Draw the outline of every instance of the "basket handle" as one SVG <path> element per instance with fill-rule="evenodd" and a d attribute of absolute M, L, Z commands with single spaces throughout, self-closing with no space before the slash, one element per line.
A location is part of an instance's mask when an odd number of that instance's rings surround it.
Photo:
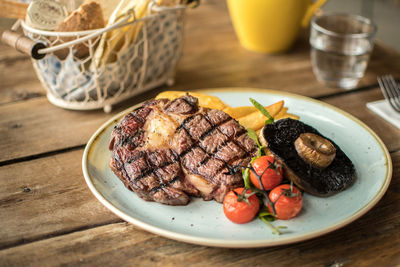
<path fill-rule="evenodd" d="M 1 41 L 5 44 L 16 49 L 16 50 L 28 55 L 35 59 L 42 59 L 46 54 L 37 52 L 41 49 L 46 48 L 44 44 L 40 42 L 36 42 L 20 33 L 11 30 L 7 30 L 3 32 L 2 36 Z"/>

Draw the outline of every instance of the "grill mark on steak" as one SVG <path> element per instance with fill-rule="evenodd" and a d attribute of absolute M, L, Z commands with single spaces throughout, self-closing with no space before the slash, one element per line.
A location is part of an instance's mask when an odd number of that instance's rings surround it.
<path fill-rule="evenodd" d="M 179 154 L 180 157 L 182 157 L 186 154 L 194 147 L 193 143 L 196 143 L 196 141 L 190 133 L 185 127 L 186 123 L 190 122 L 194 117 L 195 116 L 192 116 L 188 117 L 177 127 L 176 132 L 177 132 L 181 129 L 185 131 L 191 140 L 193 145 L 189 147 Z M 213 125 L 211 121 L 206 117 L 205 117 L 207 121 L 211 124 L 211 127 L 207 130 L 199 137 L 199 141 L 202 141 L 210 135 L 215 131 L 217 131 L 222 134 L 217 128 L 222 124 L 231 119 L 230 117 L 222 121 L 215 125 Z M 219 147 L 215 148 L 218 149 L 218 148 Z"/>
<path fill-rule="evenodd" d="M 210 129 L 209 129 L 202 134 L 199 139 L 202 140 L 207 136 L 211 133 L 209 132 L 215 131 L 213 130 L 218 130 L 218 127 L 227 121 L 231 120 L 231 118 L 227 118 L 217 123 L 213 123 L 213 122 L 206 114 L 202 114 L 203 117 L 207 123 L 211 125 Z"/>
<path fill-rule="evenodd" d="M 195 117 L 193 116 L 189 116 L 191 117 L 187 117 L 177 128 L 176 131 L 177 131 L 182 128 L 184 128 L 186 130 L 184 127 L 185 124 L 190 121 Z"/>
<path fill-rule="evenodd" d="M 132 158 L 131 158 L 126 162 L 129 164 L 130 164 L 135 161 L 142 157 L 144 157 L 144 153 L 142 152 L 140 153 L 138 153 L 140 154 L 136 156 Z"/>
<path fill-rule="evenodd" d="M 179 181 L 179 176 L 175 176 L 172 180 L 166 183 L 162 183 L 157 187 L 153 187 L 155 188 L 150 189 L 150 193 L 154 193 L 169 185 L 178 181 Z"/>
<path fill-rule="evenodd" d="M 173 164 L 177 162 L 167 162 L 162 165 L 154 169 L 147 169 L 138 176 L 135 179 L 134 177 L 134 181 L 138 181 L 143 178 L 155 172 L 160 168 L 162 168 Z"/>
<path fill-rule="evenodd" d="M 202 134 L 201 134 L 196 143 L 196 138 L 187 130 L 186 125 L 187 123 L 192 121 L 198 114 L 187 118 L 178 127 L 176 131 L 180 129 L 184 129 L 191 139 L 194 144 L 179 155 L 182 157 L 195 148 L 199 148 L 203 150 L 207 156 L 195 167 L 190 168 L 190 171 L 194 174 L 203 176 L 211 182 L 215 182 L 215 175 L 211 175 L 207 172 L 201 171 L 207 169 L 208 162 L 213 159 L 220 160 L 217 162 L 222 162 L 217 169 L 213 169 L 213 174 L 220 174 L 224 170 L 228 170 L 222 174 L 233 175 L 240 171 L 240 167 L 244 168 L 247 164 L 243 166 L 240 163 L 236 165 L 229 164 L 242 156 L 252 157 L 257 148 L 253 146 L 253 149 L 249 151 L 241 144 L 233 138 L 245 135 L 247 136 L 245 128 L 233 127 L 233 131 L 229 127 L 230 122 L 236 126 L 235 122 L 238 123 L 230 117 L 224 118 L 215 124 L 211 120 L 206 114 L 201 114 L 211 126 L 211 127 Z M 215 131 L 222 134 L 227 139 L 214 150 L 220 151 L 229 144 L 235 145 L 242 153 L 227 159 L 227 160 L 215 154 L 208 153 L 200 144 L 201 141 Z M 214 188 L 213 193 L 218 189 Z M 221 127 L 225 131 L 221 132 Z M 228 124 L 224 127 L 222 126 Z M 229 156 L 229 154 L 224 156 Z"/>
<path fill-rule="evenodd" d="M 211 154 L 213 155 L 209 155 L 197 165 L 195 169 L 197 169 L 201 166 L 207 164 L 209 160 L 214 158 L 215 159 L 222 161 L 225 165 L 226 168 L 228 168 L 230 174 L 233 174 L 237 172 L 238 171 L 230 171 L 238 168 L 238 166 L 232 166 L 228 163 L 235 160 L 239 157 L 241 156 L 245 156 L 243 154 L 237 155 L 227 161 L 223 159 L 216 156 L 216 154 Z M 231 141 L 227 141 L 223 143 L 221 143 L 223 144 L 216 149 L 219 150 L 220 150 L 227 146 L 230 143 L 232 143 L 232 139 Z M 223 167 L 222 166 L 219 170 L 218 168 L 218 173 L 220 172 Z M 244 149 L 243 151 L 246 153 L 246 152 Z M 208 177 L 211 178 L 213 177 Z"/>
<path fill-rule="evenodd" d="M 191 114 L 197 112 L 198 108 L 198 99 L 190 96 L 191 97 L 181 97 L 168 102 L 164 107 L 163 110 L 169 112 L 177 114 Z"/>
<path fill-rule="evenodd" d="M 244 168 L 245 167 L 246 167 L 248 162 L 245 164 L 242 163 L 244 162 L 240 162 L 235 165 L 233 163 L 232 166 L 228 164 L 226 164 L 226 169 L 227 167 L 228 171 L 222 174 L 232 175 L 235 174 L 240 171 L 240 167 Z"/>
<path fill-rule="evenodd" d="M 132 141 L 134 141 L 135 137 L 139 137 L 137 135 L 141 133 L 140 128 L 143 127 L 145 120 L 152 110 L 147 107 L 141 107 L 133 112 L 126 115 L 116 127 L 115 125 L 110 145 L 110 149 L 114 149 L 115 146 L 123 145 L 122 146 L 130 145 Z M 136 147 L 137 145 L 135 142 L 134 144 Z M 135 148 L 129 147 L 133 150 Z M 135 141 L 140 141 L 139 139 Z M 117 139 L 117 142 L 114 140 Z M 136 130 L 139 129 L 139 131 Z"/>
<path fill-rule="evenodd" d="M 190 107 L 194 110 L 197 110 L 198 107 L 197 104 L 198 103 L 196 100 L 195 104 L 196 104 L 195 106 L 194 103 L 193 103 L 189 101 L 185 98 L 181 98 L 181 100 L 183 100 L 187 105 L 192 106 Z"/>
<path fill-rule="evenodd" d="M 132 136 L 124 137 L 121 141 L 121 145 L 125 146 L 126 145 L 133 145 L 132 149 L 137 147 L 142 139 L 144 134 L 144 131 L 139 130 Z"/>
<path fill-rule="evenodd" d="M 206 164 L 211 158 L 209 155 L 208 157 L 207 157 L 199 163 L 199 165 L 195 167 L 197 168 L 202 165 Z"/>
<path fill-rule="evenodd" d="M 152 153 L 156 153 L 157 152 L 152 152 L 148 154 L 147 153 L 143 153 L 135 159 L 137 160 L 141 158 L 143 158 L 145 161 L 148 167 L 143 171 L 135 178 L 134 177 L 134 181 L 138 181 L 143 178 L 163 168 L 173 164 L 177 162 L 179 162 L 179 157 L 177 157 L 175 153 L 171 150 L 170 151 L 173 156 L 173 160 L 171 161 L 167 161 L 159 163 L 161 164 L 156 164 L 150 160 L 149 161 L 149 157 Z M 131 163 L 134 162 L 133 160 Z"/>
<path fill-rule="evenodd" d="M 218 130 L 217 127 L 213 126 L 205 132 L 200 136 L 199 140 L 203 141 L 206 137 L 210 136 L 213 132 Z"/>
<path fill-rule="evenodd" d="M 197 175 L 201 175 L 206 177 L 209 181 L 214 181 L 214 175 L 210 175 L 206 172 L 199 171 L 202 167 L 207 165 L 210 160 L 215 159 L 221 161 L 222 163 L 219 168 L 213 170 L 218 175 L 223 169 L 227 168 L 228 170 L 226 173 L 230 175 L 236 174 L 240 169 L 239 168 L 244 166 L 239 165 L 233 166 L 228 163 L 232 162 L 239 158 L 244 156 L 251 157 L 251 155 L 256 149 L 249 152 L 240 144 L 234 140 L 234 137 L 242 135 L 246 133 L 246 130 L 242 129 L 233 133 L 229 136 L 223 132 L 218 128 L 227 122 L 231 121 L 236 122 L 231 118 L 229 117 L 222 120 L 217 124 L 213 124 L 211 120 L 206 115 L 202 114 L 196 114 L 196 115 L 186 118 L 182 124 L 178 126 L 177 130 L 181 129 L 181 128 L 185 130 L 194 143 L 191 147 L 187 149 L 179 155 L 182 157 L 195 148 L 199 148 L 203 150 L 204 153 L 209 155 L 200 161 L 196 167 L 190 169 L 190 171 Z M 227 138 L 222 144 L 218 146 L 215 150 L 219 151 L 223 151 L 224 148 L 230 144 L 235 146 L 239 149 L 235 151 L 240 154 L 233 155 L 233 158 L 229 153 L 233 151 L 220 152 L 224 155 L 208 153 L 200 144 L 200 140 L 201 141 L 215 131 L 222 134 Z M 202 116 L 212 126 L 201 135 L 200 136 L 197 143 L 196 140 L 198 138 L 193 137 L 191 133 L 186 129 L 186 123 L 192 121 L 195 116 Z M 227 130 L 226 133 L 230 133 Z"/>
<path fill-rule="evenodd" d="M 247 165 L 257 150 L 255 142 L 248 137 L 244 128 L 223 111 L 203 108 L 198 108 L 196 99 L 188 95 L 172 101 L 164 100 L 158 100 L 145 103 L 143 107 L 125 116 L 114 130 L 110 144 L 110 150 L 113 150 L 113 157 L 110 163 L 112 169 L 127 187 L 136 192 L 141 198 L 171 205 L 179 205 L 186 204 L 189 200 L 188 195 L 199 196 L 199 194 L 206 200 L 214 199 L 221 202 L 228 191 L 243 184 L 240 171 Z M 156 142 L 156 147 L 148 142 L 149 128 L 157 132 L 151 135 L 153 139 L 159 134 L 164 134 L 164 142 Z M 168 123 L 167 129 L 172 125 L 171 131 L 156 131 L 166 125 L 161 123 Z M 119 142 L 124 138 L 124 142 Z"/>

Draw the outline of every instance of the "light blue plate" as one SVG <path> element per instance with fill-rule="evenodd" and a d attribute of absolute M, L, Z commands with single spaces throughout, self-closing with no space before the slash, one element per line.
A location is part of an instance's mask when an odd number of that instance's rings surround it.
<path fill-rule="evenodd" d="M 276 226 L 283 225 L 288 227 L 281 235 L 272 234 L 269 228 L 257 219 L 245 225 L 236 225 L 225 218 L 221 204 L 214 201 L 208 202 L 195 198 L 186 206 L 168 206 L 142 200 L 124 186 L 108 167 L 108 163 L 111 156 L 108 146 L 112 129 L 119 119 L 134 108 L 133 107 L 117 115 L 99 128 L 89 141 L 85 149 L 82 162 L 84 177 L 91 191 L 107 208 L 123 219 L 147 231 L 172 239 L 197 244 L 222 247 L 262 247 L 279 245 L 297 242 L 322 235 L 344 226 L 357 219 L 371 209 L 381 198 L 387 190 L 392 174 L 392 162 L 386 147 L 378 136 L 363 123 L 346 112 L 325 103 L 301 96 L 277 91 L 239 88 L 203 90 L 203 91 L 219 97 L 227 104 L 233 106 L 246 106 L 251 105 L 247 98 L 252 97 L 264 105 L 268 105 L 283 99 L 290 112 L 299 116 L 302 121 L 316 128 L 324 135 L 335 141 L 355 164 L 357 180 L 350 188 L 326 199 L 304 194 L 303 209 L 299 216 L 289 221 L 276 221 L 272 223 Z"/>

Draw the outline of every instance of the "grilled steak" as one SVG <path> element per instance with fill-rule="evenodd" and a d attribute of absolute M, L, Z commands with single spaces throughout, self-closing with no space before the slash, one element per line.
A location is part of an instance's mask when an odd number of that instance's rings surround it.
<path fill-rule="evenodd" d="M 219 110 L 198 107 L 198 99 L 188 95 L 171 101 L 165 99 L 151 100 L 138 109 L 126 115 L 113 130 L 109 148 L 112 152 L 110 167 L 127 188 L 135 192 L 143 199 L 171 205 L 185 205 L 190 201 L 189 196 L 201 197 L 205 200 L 213 199 L 222 203 L 225 194 L 234 188 L 243 185 L 241 170 L 246 167 L 250 160 L 257 152 L 257 147 L 254 141 L 248 137 L 246 130 L 227 114 Z"/>
<path fill-rule="evenodd" d="M 267 146 L 268 150 L 283 161 L 284 175 L 305 191 L 311 194 L 324 197 L 332 195 L 343 190 L 355 182 L 356 177 L 355 174 L 355 169 L 352 162 L 346 155 L 333 141 L 328 139 L 321 134 L 314 128 L 300 121 L 289 119 L 281 119 L 272 124 L 265 125 L 261 133 L 261 140 L 263 144 Z M 306 162 L 299 156 L 294 144 L 296 139 L 303 133 L 309 133 L 316 134 L 330 141 L 336 149 L 336 156 L 327 168 L 316 168 Z"/>

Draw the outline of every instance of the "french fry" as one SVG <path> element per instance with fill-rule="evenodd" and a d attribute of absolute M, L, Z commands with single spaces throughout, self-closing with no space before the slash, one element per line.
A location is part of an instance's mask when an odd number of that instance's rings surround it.
<path fill-rule="evenodd" d="M 274 117 L 280 112 L 284 105 L 284 101 L 282 100 L 279 101 L 266 107 L 265 108 L 272 117 Z"/>
<path fill-rule="evenodd" d="M 173 91 L 164 91 L 156 96 L 156 99 L 165 98 L 172 100 L 176 98 L 180 97 L 188 93 L 193 96 L 199 99 L 199 106 L 209 108 L 215 109 L 222 110 L 228 106 L 216 96 L 213 96 L 202 93 L 195 92 Z"/>
<path fill-rule="evenodd" d="M 256 111 L 238 119 L 239 124 L 241 125 L 247 129 L 248 128 L 255 130 L 255 131 L 262 127 L 267 119 L 261 112 L 257 111 Z"/>
<path fill-rule="evenodd" d="M 253 112 L 257 111 L 255 107 L 253 106 L 242 106 L 240 107 L 226 107 L 226 108 L 222 110 L 233 118 L 236 119 L 243 117 Z"/>
<path fill-rule="evenodd" d="M 222 110 L 233 118 L 238 119 L 256 111 L 258 110 L 253 106 L 241 106 L 239 107 L 226 107 L 226 108 Z M 286 114 L 287 108 L 283 107 L 274 117 L 274 120 L 276 116 L 280 117 Z M 279 109 L 281 104 L 280 103 L 276 106 L 268 107 L 269 106 L 263 107 L 267 109 L 272 109 L 271 110 L 270 114 L 275 112 L 274 108 Z"/>
<path fill-rule="evenodd" d="M 239 122 L 243 127 L 252 129 L 259 132 L 264 125 L 267 118 L 258 110 L 253 106 L 231 107 L 227 105 L 217 97 L 209 95 L 202 93 L 195 92 L 175 91 L 165 91 L 160 93 L 156 97 L 156 99 L 166 98 L 172 100 L 182 96 L 188 93 L 195 97 L 199 99 L 199 106 L 215 109 L 222 110 L 233 118 L 239 121 Z M 274 119 L 275 120 L 286 118 L 290 118 L 298 120 L 299 118 L 298 116 L 293 114 L 287 113 L 288 109 L 287 107 L 284 107 L 284 101 L 282 100 L 275 103 L 265 107 L 265 108 Z"/>
<path fill-rule="evenodd" d="M 242 126 L 246 128 L 250 128 L 256 131 L 263 127 L 265 123 L 265 122 L 268 118 L 264 116 L 261 112 L 257 110 L 257 111 L 251 113 L 243 117 L 238 118 L 238 121 Z M 283 107 L 284 103 L 284 101 L 282 100 L 266 107 L 265 108 L 272 117 L 275 117 L 280 111 Z"/>
<path fill-rule="evenodd" d="M 190 94 L 199 99 L 199 105 L 203 107 L 214 109 L 222 110 L 227 107 L 227 105 L 217 97 L 200 93 L 190 93 L 189 91 Z"/>
<path fill-rule="evenodd" d="M 278 120 L 284 117 L 287 113 L 288 108 L 287 107 L 283 107 L 279 113 L 274 116 L 274 120 Z"/>

